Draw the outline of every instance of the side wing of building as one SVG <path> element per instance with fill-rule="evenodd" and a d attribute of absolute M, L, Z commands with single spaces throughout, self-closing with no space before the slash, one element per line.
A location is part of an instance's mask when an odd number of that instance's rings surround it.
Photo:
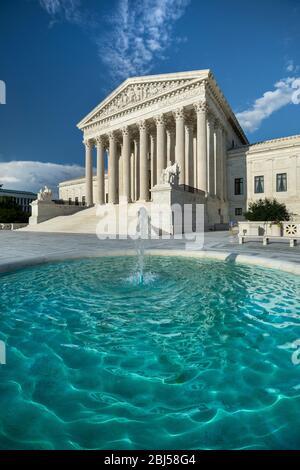
<path fill-rule="evenodd" d="M 227 166 L 228 196 L 230 220 L 242 220 L 244 212 L 251 201 L 267 198 L 274 198 L 280 202 L 285 203 L 288 209 L 295 218 L 300 218 L 300 135 L 276 139 L 238 148 L 228 151 Z"/>

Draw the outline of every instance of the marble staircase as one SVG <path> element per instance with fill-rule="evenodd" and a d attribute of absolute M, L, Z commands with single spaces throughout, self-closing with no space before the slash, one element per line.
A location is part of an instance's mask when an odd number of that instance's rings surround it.
<path fill-rule="evenodd" d="M 103 206 L 96 205 L 71 215 L 55 217 L 51 219 L 36 225 L 29 225 L 23 228 L 19 231 L 55 233 L 62 233 L 111 234 L 117 233 L 122 235 L 131 234 L 135 234 L 138 221 L 138 212 L 142 206 L 149 210 L 151 203 L 136 202 L 128 205 L 112 205 L 108 204 Z"/>

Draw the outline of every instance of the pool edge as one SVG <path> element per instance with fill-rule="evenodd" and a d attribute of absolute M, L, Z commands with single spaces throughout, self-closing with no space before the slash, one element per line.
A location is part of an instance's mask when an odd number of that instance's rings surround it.
<path fill-rule="evenodd" d="M 255 254 L 251 256 L 232 252 L 208 250 L 201 250 L 197 251 L 178 249 L 146 249 L 145 254 L 153 256 L 177 256 L 189 258 L 208 259 L 213 259 L 230 263 L 247 264 L 268 268 L 275 269 L 295 275 L 300 275 L 300 264 L 280 259 L 272 259 L 259 256 Z M 0 273 L 6 273 L 16 271 L 20 269 L 32 266 L 46 264 L 46 263 L 63 261 L 113 256 L 132 256 L 136 254 L 135 250 L 111 250 L 109 253 L 100 251 L 96 253 L 86 252 L 82 252 L 74 254 L 67 252 L 66 253 L 43 256 L 37 256 L 21 260 L 2 263 L 0 261 Z"/>

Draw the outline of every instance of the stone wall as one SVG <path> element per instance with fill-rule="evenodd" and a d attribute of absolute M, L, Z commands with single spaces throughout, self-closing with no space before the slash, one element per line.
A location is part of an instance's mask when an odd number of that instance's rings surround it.
<path fill-rule="evenodd" d="M 280 202 L 286 204 L 287 208 L 293 215 L 295 219 L 300 219 L 300 135 L 294 136 L 267 141 L 235 149 L 228 151 L 227 160 L 227 193 L 229 204 L 229 212 L 231 220 L 243 220 L 244 216 L 235 216 L 235 208 L 242 208 L 242 212 L 246 212 L 249 202 L 267 198 L 274 198 Z M 276 182 L 277 174 L 283 173 L 287 175 L 287 191 L 277 191 Z M 241 195 L 234 195 L 234 184 L 235 178 L 243 178 L 244 186 L 244 193 Z M 263 176 L 263 192 L 255 193 L 254 181 L 257 176 Z"/>
<path fill-rule="evenodd" d="M 58 216 L 64 216 L 71 215 L 84 209 L 85 208 L 81 206 L 62 204 L 57 204 L 52 201 L 42 201 L 36 200 L 31 204 L 32 208 L 32 214 L 29 220 L 29 225 L 35 225 Z"/>

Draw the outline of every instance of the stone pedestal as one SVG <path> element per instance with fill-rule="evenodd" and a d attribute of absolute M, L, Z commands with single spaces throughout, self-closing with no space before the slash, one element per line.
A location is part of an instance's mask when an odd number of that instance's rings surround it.
<path fill-rule="evenodd" d="M 184 186 L 174 185 L 167 183 L 156 185 L 151 191 L 152 195 L 151 220 L 151 225 L 161 230 L 162 235 L 166 233 L 174 235 L 190 232 L 200 232 L 206 229 L 207 224 L 205 192 L 201 191 L 190 192 L 184 190 Z M 199 210 L 196 209 L 199 204 Z"/>

